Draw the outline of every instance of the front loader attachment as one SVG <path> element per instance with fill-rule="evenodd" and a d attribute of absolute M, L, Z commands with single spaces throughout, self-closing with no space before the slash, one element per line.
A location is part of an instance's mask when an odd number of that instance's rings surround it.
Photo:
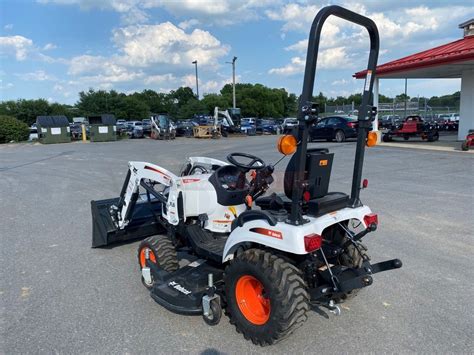
<path fill-rule="evenodd" d="M 163 233 L 164 229 L 155 216 L 161 214 L 162 204 L 159 200 L 153 199 L 151 200 L 146 198 L 140 199 L 136 202 L 129 223 L 123 229 L 119 229 L 113 219 L 111 213 L 111 207 L 119 203 L 119 197 L 115 198 L 95 201 L 91 201 L 92 223 L 92 247 L 103 247 L 114 243 L 142 239 L 155 234 Z"/>

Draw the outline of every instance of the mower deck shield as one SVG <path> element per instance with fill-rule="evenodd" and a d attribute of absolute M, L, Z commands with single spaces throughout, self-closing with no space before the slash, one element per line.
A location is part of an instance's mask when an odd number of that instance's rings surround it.
<path fill-rule="evenodd" d="M 118 204 L 119 198 L 106 199 L 95 201 L 91 201 L 92 223 L 92 247 L 103 247 L 115 243 L 146 238 L 146 237 L 164 232 L 164 229 L 154 216 L 161 213 L 161 202 L 157 200 L 153 200 L 149 202 L 143 201 L 137 201 L 136 205 L 129 223 L 124 229 L 118 229 L 115 225 L 109 212 L 110 206 Z"/>

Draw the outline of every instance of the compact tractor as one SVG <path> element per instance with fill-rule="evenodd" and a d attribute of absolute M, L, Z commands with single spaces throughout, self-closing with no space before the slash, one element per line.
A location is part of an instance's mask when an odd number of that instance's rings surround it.
<path fill-rule="evenodd" d="M 156 302 L 171 311 L 186 315 L 201 315 L 208 325 L 218 324 L 224 309 L 231 322 L 245 338 L 263 346 L 273 344 L 287 337 L 304 323 L 312 306 L 323 307 L 336 314 L 341 312 L 339 304 L 356 295 L 359 289 L 372 285 L 374 274 L 402 267 L 399 259 L 372 263 L 362 239 L 377 230 L 378 216 L 360 200 L 360 192 L 368 183 L 362 176 L 365 147 L 375 144 L 376 136 L 369 131 L 376 112 L 371 106 L 373 83 L 379 48 L 378 29 L 372 20 L 338 6 L 330 6 L 321 10 L 315 18 L 310 33 L 303 89 L 298 110 L 298 125 L 294 135 L 282 136 L 278 143 L 278 152 L 291 157 L 285 171 L 283 193 L 264 195 L 274 180 L 274 166 L 257 156 L 238 152 L 229 154 L 226 161 L 205 157 L 190 157 L 178 175 L 160 166 L 145 162 L 130 162 L 126 179 L 119 197 L 111 199 L 91 202 L 93 221 L 93 247 L 105 246 L 120 241 L 143 239 L 138 248 L 138 261 L 142 283 Z M 311 103 L 321 32 L 324 23 L 331 14 L 367 28 L 370 39 L 370 46 L 367 76 L 358 118 L 358 131 L 351 194 L 328 191 L 334 154 L 325 149 L 307 149 L 308 129 L 317 120 L 318 106 Z"/>
<path fill-rule="evenodd" d="M 433 142 L 439 140 L 439 133 L 437 128 L 435 124 L 431 122 L 424 122 L 422 118 L 416 115 L 411 115 L 413 116 L 408 116 L 400 126 L 396 126 L 384 133 L 382 140 L 385 142 L 389 142 L 393 140 L 393 137 L 403 137 L 404 140 L 408 140 L 412 137 L 418 136 L 422 138 L 422 140 L 426 140 L 429 142 Z"/>

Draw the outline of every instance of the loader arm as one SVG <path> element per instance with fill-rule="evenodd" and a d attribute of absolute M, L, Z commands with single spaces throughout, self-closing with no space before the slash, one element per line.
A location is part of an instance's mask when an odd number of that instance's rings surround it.
<path fill-rule="evenodd" d="M 228 111 L 227 110 L 221 111 L 219 111 L 219 107 L 215 107 L 214 112 L 214 125 L 216 126 L 218 125 L 218 121 L 219 115 L 222 115 L 225 121 L 230 128 L 234 128 L 235 126 L 235 125 Z"/>
<path fill-rule="evenodd" d="M 151 182 L 160 184 L 166 187 L 169 187 L 179 178 L 169 171 L 163 168 L 153 164 L 144 162 L 129 162 L 129 170 L 123 185 L 118 204 L 113 206 L 111 212 L 115 212 L 114 221 L 119 229 L 123 229 L 128 224 L 136 202 L 139 196 L 139 190 L 140 186 L 144 187 L 146 191 L 166 204 L 167 200 L 164 195 L 153 190 L 149 185 L 144 183 L 145 180 L 150 180 Z"/>

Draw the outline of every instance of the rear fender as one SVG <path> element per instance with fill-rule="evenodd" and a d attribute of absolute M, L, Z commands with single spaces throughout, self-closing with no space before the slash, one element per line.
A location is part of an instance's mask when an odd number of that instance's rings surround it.
<path fill-rule="evenodd" d="M 364 221 L 364 216 L 371 213 L 369 206 L 363 206 L 355 208 L 345 208 L 316 218 L 314 217 L 304 216 L 310 221 L 300 226 L 296 226 L 282 222 L 278 222 L 275 226 L 271 226 L 266 220 L 254 220 L 247 222 L 241 227 L 236 227 L 231 233 L 228 238 L 224 248 L 223 259 L 223 263 L 232 260 L 238 247 L 246 243 L 254 243 L 292 254 L 302 255 L 307 254 L 304 244 L 304 237 L 311 234 L 320 234 L 328 227 L 343 221 L 354 219 L 359 221 L 367 228 Z"/>

